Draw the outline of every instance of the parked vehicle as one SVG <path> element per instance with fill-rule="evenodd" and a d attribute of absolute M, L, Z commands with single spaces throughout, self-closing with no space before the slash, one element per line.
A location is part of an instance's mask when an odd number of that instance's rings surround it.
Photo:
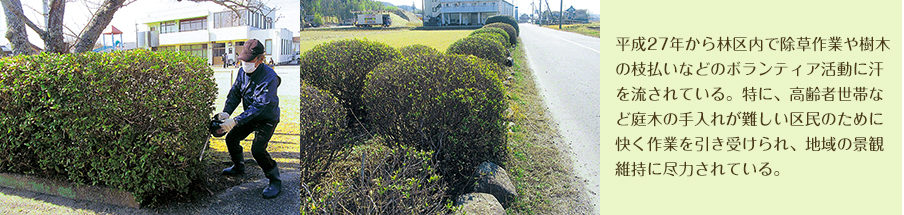
<path fill-rule="evenodd" d="M 389 14 L 358 14 L 355 23 L 355 27 L 373 27 L 377 26 L 388 27 L 391 25 L 391 19 Z"/>

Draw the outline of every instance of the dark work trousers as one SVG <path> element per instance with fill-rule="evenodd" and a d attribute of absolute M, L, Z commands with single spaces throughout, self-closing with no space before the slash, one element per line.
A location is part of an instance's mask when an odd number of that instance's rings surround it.
<path fill-rule="evenodd" d="M 226 136 L 225 141 L 230 154 L 239 154 L 243 152 L 243 149 L 239 142 L 245 138 L 254 131 L 255 136 L 252 142 L 251 151 L 256 162 L 263 171 L 267 171 L 276 166 L 276 162 L 271 157 L 267 150 L 268 143 L 272 136 L 279 121 L 262 121 L 258 122 L 250 122 L 234 127 Z"/>

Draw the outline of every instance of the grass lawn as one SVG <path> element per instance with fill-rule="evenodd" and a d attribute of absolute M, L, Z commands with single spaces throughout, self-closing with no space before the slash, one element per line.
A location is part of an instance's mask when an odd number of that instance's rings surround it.
<path fill-rule="evenodd" d="M 593 22 L 595 23 L 582 24 L 562 25 L 562 29 L 559 29 L 558 25 L 548 25 L 543 27 L 560 30 L 577 33 L 585 35 L 600 38 L 600 22 Z"/>
<path fill-rule="evenodd" d="M 444 51 L 454 42 L 469 35 L 472 30 L 420 30 L 396 29 L 394 30 L 335 30 L 329 31 L 325 30 L 309 31 L 301 32 L 301 39 L 300 50 L 303 53 L 322 43 L 342 39 L 348 39 L 355 38 L 381 42 L 393 47 L 397 48 L 415 44 L 420 44 L 432 47 L 440 51 Z"/>

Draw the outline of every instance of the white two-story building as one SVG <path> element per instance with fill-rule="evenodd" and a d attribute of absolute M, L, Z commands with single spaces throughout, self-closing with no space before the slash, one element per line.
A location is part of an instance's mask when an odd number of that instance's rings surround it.
<path fill-rule="evenodd" d="M 236 53 L 240 53 L 245 41 L 249 39 L 257 39 L 263 43 L 266 49 L 267 63 L 271 60 L 275 63 L 286 63 L 292 61 L 294 57 L 293 37 L 291 32 L 284 28 L 274 28 L 275 13 L 264 14 L 251 12 L 247 10 L 231 11 L 213 11 L 206 9 L 184 8 L 150 13 L 143 22 L 147 27 L 149 31 L 139 32 L 138 39 L 139 47 L 155 50 L 170 50 L 187 52 L 207 59 L 210 65 L 222 65 L 222 55 L 227 54 L 228 61 L 236 62 Z"/>
<path fill-rule="evenodd" d="M 440 25 L 444 26 L 451 25 L 483 25 L 489 16 L 498 15 L 509 15 L 514 17 L 514 5 L 504 0 L 423 0 L 425 7 L 424 14 L 425 25 Z"/>

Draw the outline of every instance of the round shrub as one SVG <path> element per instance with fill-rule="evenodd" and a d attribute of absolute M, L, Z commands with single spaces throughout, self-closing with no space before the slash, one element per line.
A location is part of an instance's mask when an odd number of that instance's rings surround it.
<path fill-rule="evenodd" d="M 413 44 L 415 45 L 404 46 L 406 47 L 399 48 L 399 52 L 404 56 L 420 55 L 425 54 L 437 54 L 440 52 L 435 49 L 431 47 L 425 45 L 419 44 Z"/>
<path fill-rule="evenodd" d="M 366 111 L 361 99 L 365 79 L 367 74 L 372 71 L 374 67 L 383 62 L 389 61 L 400 56 L 399 52 L 383 43 L 354 39 L 337 41 L 321 44 L 308 51 L 301 57 L 300 68 L 300 78 L 309 84 L 332 93 L 348 111 L 348 123 L 352 124 L 366 119 Z"/>
<path fill-rule="evenodd" d="M 507 38 L 509 43 L 512 45 L 517 44 L 518 39 L 517 41 L 518 34 L 514 27 L 508 24 L 501 22 L 495 22 L 497 23 L 488 24 L 483 26 L 482 29 L 485 28 L 491 28 L 500 29 L 504 31 L 508 36 Z"/>
<path fill-rule="evenodd" d="M 78 184 L 99 185 L 133 192 L 141 203 L 152 203 L 159 199 L 187 193 L 191 183 L 200 181 L 203 164 L 197 160 L 208 135 L 206 127 L 211 114 L 217 86 L 212 79 L 213 73 L 207 65 L 206 60 L 182 53 L 136 50 L 110 53 L 46 54 L 0 58 L 0 127 L 5 131 L 0 133 L 0 172 L 10 172 L 65 179 Z"/>
<path fill-rule="evenodd" d="M 479 37 L 483 38 L 488 39 L 497 43 L 504 47 L 508 47 L 510 45 L 508 40 L 507 40 L 502 36 L 498 34 L 492 33 L 482 33 L 478 34 L 473 34 L 468 37 Z"/>
<path fill-rule="evenodd" d="M 504 65 L 508 55 L 506 49 L 496 41 L 482 37 L 474 37 L 470 36 L 461 39 L 450 45 L 446 52 L 448 54 L 452 54 L 473 55 L 479 58 L 485 59 L 500 65 Z"/>
<path fill-rule="evenodd" d="M 302 170 L 302 182 L 306 182 L 314 179 L 314 172 L 325 168 L 335 156 L 342 144 L 338 142 L 342 140 L 340 133 L 346 124 L 346 111 L 335 97 L 327 91 L 321 90 L 309 85 L 302 81 L 300 92 L 300 142 L 301 146 L 300 155 L 300 162 Z"/>
<path fill-rule="evenodd" d="M 484 161 L 499 162 L 506 152 L 503 113 L 506 108 L 502 83 L 498 77 L 501 70 L 500 66 L 472 56 L 435 54 L 414 56 L 379 65 L 369 77 L 365 89 L 365 102 L 370 109 L 374 125 L 380 132 L 388 137 L 390 142 L 417 146 L 422 149 L 434 151 L 436 160 L 441 164 L 440 171 L 452 186 L 453 190 L 459 190 L 467 184 L 467 177 L 479 163 Z"/>
<path fill-rule="evenodd" d="M 405 146 L 391 148 L 379 143 L 370 143 L 353 147 L 349 156 L 353 162 L 346 164 L 347 173 L 353 176 L 346 179 L 335 180 L 328 183 L 323 183 L 313 188 L 314 192 L 309 193 L 302 191 L 302 210 L 306 214 L 335 214 L 339 213 L 360 214 L 445 214 L 449 212 L 445 206 L 444 201 L 446 185 L 441 176 L 436 173 L 437 169 L 436 164 L 432 159 L 432 152 L 421 150 Z"/>
<path fill-rule="evenodd" d="M 511 45 L 509 38 L 509 34 L 505 32 L 506 31 L 500 28 L 491 28 L 483 27 L 485 28 L 481 28 L 474 31 L 469 35 L 473 36 L 475 35 L 486 34 L 500 37 L 502 38 L 501 40 L 493 39 L 498 41 L 503 45 L 507 47 Z"/>
<path fill-rule="evenodd" d="M 518 24 L 515 20 L 514 17 L 507 15 L 495 15 L 487 18 L 485 24 L 490 24 L 499 22 L 508 24 L 512 26 L 515 29 L 516 33 L 516 38 L 519 33 L 520 35 L 520 30 Z"/>

